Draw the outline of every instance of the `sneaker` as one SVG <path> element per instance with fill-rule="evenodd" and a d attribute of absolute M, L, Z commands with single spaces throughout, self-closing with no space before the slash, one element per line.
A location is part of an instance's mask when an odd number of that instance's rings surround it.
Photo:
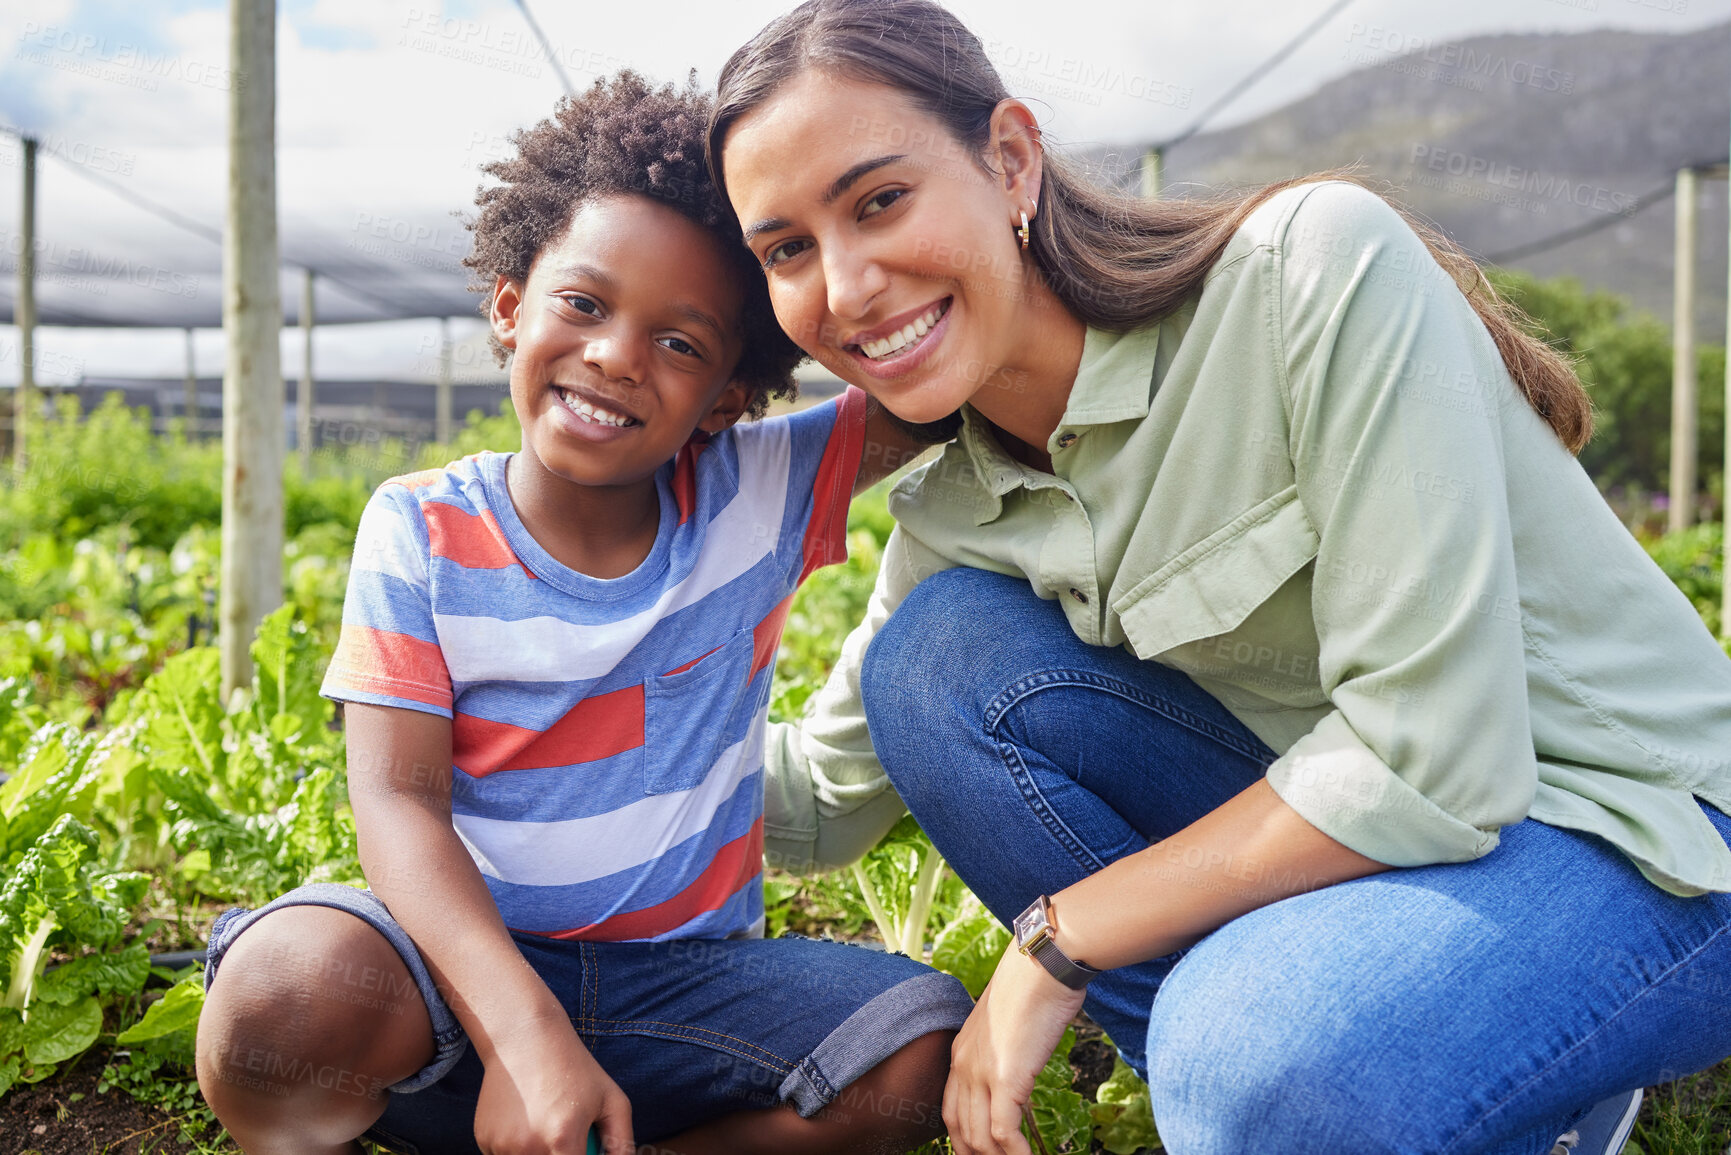
<path fill-rule="evenodd" d="M 1600 1102 L 1570 1131 L 1561 1136 L 1550 1155 L 1619 1155 L 1630 1136 L 1643 1098 L 1643 1090 L 1636 1090 L 1616 1094 Z"/>

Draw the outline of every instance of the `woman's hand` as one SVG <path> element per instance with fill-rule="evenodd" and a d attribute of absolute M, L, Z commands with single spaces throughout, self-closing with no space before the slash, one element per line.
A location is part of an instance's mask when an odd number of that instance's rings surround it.
<path fill-rule="evenodd" d="M 474 1119 L 475 1140 L 484 1155 L 585 1155 L 590 1125 L 598 1126 L 606 1155 L 623 1155 L 634 1150 L 631 1106 L 626 1096 L 585 1048 L 567 1019 L 556 1022 L 537 1021 L 500 1046 L 486 1067 Z"/>
<path fill-rule="evenodd" d="M 1037 1078 L 1067 1028 L 1081 1008 L 1085 994 L 1062 985 L 1037 962 L 1011 946 L 1004 953 L 992 979 L 952 1045 L 952 1065 L 943 1100 L 943 1116 L 957 1155 L 1029 1155 L 1030 1147 L 1020 1130 L 1023 1111 Z"/>

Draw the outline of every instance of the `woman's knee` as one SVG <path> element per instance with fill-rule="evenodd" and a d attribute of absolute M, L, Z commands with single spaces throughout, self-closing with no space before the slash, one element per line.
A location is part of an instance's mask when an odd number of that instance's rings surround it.
<path fill-rule="evenodd" d="M 916 739 L 922 746 L 982 722 L 987 703 L 1011 682 L 1036 667 L 1051 664 L 1056 647 L 1076 643 L 1059 609 L 1035 596 L 1024 579 L 959 566 L 937 572 L 915 587 L 878 631 L 867 650 L 861 670 L 861 697 L 876 745 L 882 733 L 891 747 L 899 736 Z"/>
<path fill-rule="evenodd" d="M 916 585 L 875 635 L 867 651 L 861 671 L 862 690 L 869 713 L 874 702 L 882 709 L 898 709 L 922 699 L 932 680 L 967 672 L 956 658 L 977 646 L 995 609 L 1000 609 L 1005 598 L 1028 592 L 1026 583 L 987 571 L 959 567 L 939 571 Z"/>
<path fill-rule="evenodd" d="M 1411 1148 L 1414 1134 L 1446 1135 L 1466 1118 L 1460 1102 L 1441 1104 L 1448 1118 L 1426 1113 L 1434 1098 L 1400 1091 L 1401 1080 L 1416 1069 L 1415 1043 L 1370 1017 L 1355 1017 L 1344 1000 L 1313 999 L 1302 993 L 1304 983 L 1284 984 L 1279 971 L 1254 966 L 1251 974 L 1216 955 L 1210 959 L 1186 959 L 1171 973 L 1152 1006 L 1146 1042 L 1151 1103 L 1163 1137 L 1172 1150 L 1207 1155 L 1263 1150 L 1334 1155 L 1369 1155 Z"/>

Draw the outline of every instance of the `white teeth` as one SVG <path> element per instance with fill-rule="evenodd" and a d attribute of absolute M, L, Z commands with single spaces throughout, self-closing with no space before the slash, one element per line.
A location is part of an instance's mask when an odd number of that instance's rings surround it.
<path fill-rule="evenodd" d="M 870 359 L 881 359 L 916 343 L 929 332 L 946 313 L 948 306 L 947 302 L 940 302 L 914 321 L 883 338 L 861 343 L 858 347 Z"/>
<path fill-rule="evenodd" d="M 563 403 L 582 420 L 588 423 L 615 426 L 624 426 L 631 424 L 631 419 L 596 407 L 585 401 L 579 400 L 575 395 L 563 390 L 557 390 L 558 395 Z"/>

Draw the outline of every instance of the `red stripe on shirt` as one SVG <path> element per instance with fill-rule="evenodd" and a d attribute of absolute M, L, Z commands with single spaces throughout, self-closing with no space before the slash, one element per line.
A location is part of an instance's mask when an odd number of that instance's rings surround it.
<path fill-rule="evenodd" d="M 508 544 L 502 530 L 489 510 L 476 515 L 444 502 L 428 501 L 422 507 L 428 531 L 431 556 L 444 558 L 469 569 L 501 569 L 522 564 Z M 524 565 L 525 574 L 535 577 Z"/>
<path fill-rule="evenodd" d="M 694 439 L 682 447 L 676 455 L 671 486 L 679 513 L 678 523 L 684 525 L 695 509 L 697 484 L 696 473 L 696 461 L 708 442 Z"/>
<path fill-rule="evenodd" d="M 754 628 L 754 655 L 749 677 L 754 677 L 773 661 L 794 596 L 790 595 L 777 605 Z M 690 669 L 723 647 L 716 647 L 674 669 L 667 671 L 666 676 L 678 674 Z"/>
<path fill-rule="evenodd" d="M 636 685 L 582 700 L 544 732 L 457 712 L 453 720 L 453 764 L 473 777 L 483 777 L 494 772 L 575 765 L 605 758 L 643 745 L 645 720 L 643 686 Z"/>
<path fill-rule="evenodd" d="M 837 415 L 814 481 L 814 501 L 804 540 L 804 563 L 800 577 L 802 583 L 815 569 L 847 560 L 846 525 L 853 486 L 863 455 L 867 396 L 860 390 L 850 385 L 837 405 Z"/>
<path fill-rule="evenodd" d="M 753 677 L 771 664 L 778 648 L 785 624 L 794 596 L 790 594 L 767 614 L 754 629 L 754 655 L 751 673 Z"/>
<path fill-rule="evenodd" d="M 404 634 L 364 626 L 344 624 L 330 664 L 331 677 L 347 688 L 364 693 L 396 697 L 450 709 L 453 699 L 448 669 L 439 645 Z"/>
<path fill-rule="evenodd" d="M 530 932 L 552 939 L 593 941 L 622 941 L 652 938 L 674 930 L 702 914 L 718 909 L 760 873 L 763 853 L 763 820 L 761 815 L 747 833 L 722 846 L 703 873 L 676 896 L 653 906 L 612 916 L 596 924 L 559 932 Z"/>

